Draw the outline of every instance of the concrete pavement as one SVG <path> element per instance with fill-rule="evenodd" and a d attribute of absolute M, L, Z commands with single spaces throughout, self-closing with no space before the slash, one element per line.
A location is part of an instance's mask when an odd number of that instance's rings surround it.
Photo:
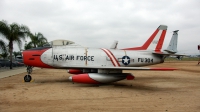
<path fill-rule="evenodd" d="M 20 68 L 15 68 L 11 70 L 6 68 L 6 69 L 1 71 L 0 74 L 0 78 L 3 78 L 15 75 L 22 73 L 27 72 L 26 69 L 26 67 L 18 67 Z M 39 68 L 34 67 L 33 70 L 37 69 Z"/>

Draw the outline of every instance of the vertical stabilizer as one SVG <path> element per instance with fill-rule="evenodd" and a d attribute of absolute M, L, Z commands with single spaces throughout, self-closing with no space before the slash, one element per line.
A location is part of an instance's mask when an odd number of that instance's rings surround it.
<path fill-rule="evenodd" d="M 160 25 L 155 31 L 149 38 L 141 47 L 125 48 L 122 50 L 148 50 L 157 52 L 161 52 L 161 51 L 165 37 L 167 29 L 167 26 L 165 25 Z"/>
<path fill-rule="evenodd" d="M 110 49 L 116 49 L 118 44 L 118 41 L 113 41 L 115 42 L 111 45 Z"/>
<path fill-rule="evenodd" d="M 164 50 L 171 53 L 175 53 L 178 52 L 177 49 L 178 35 L 178 31 L 180 30 L 176 30 L 172 32 L 174 33 L 173 34 L 169 44 L 166 50 Z"/>

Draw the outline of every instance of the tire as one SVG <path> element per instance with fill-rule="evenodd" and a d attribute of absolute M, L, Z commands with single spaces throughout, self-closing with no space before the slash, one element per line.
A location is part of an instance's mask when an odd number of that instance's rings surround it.
<path fill-rule="evenodd" d="M 26 82 L 30 82 L 32 79 L 33 78 L 29 75 L 25 75 L 27 76 L 24 76 L 24 81 Z"/>

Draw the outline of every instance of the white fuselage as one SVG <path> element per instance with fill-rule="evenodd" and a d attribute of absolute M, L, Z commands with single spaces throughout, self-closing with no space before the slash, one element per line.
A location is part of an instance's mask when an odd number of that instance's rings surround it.
<path fill-rule="evenodd" d="M 64 68 L 73 67 L 100 67 L 98 68 L 105 67 L 135 67 L 148 65 L 157 64 L 162 62 L 162 57 L 152 54 L 152 52 L 144 51 L 138 51 L 124 50 L 114 49 L 88 48 L 80 47 L 62 46 L 54 46 L 46 51 L 41 55 L 41 59 L 43 63 L 47 64 L 54 67 L 66 67 Z"/>

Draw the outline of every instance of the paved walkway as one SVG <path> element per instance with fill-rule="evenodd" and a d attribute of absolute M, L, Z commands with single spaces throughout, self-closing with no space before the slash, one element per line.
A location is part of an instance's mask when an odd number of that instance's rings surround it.
<path fill-rule="evenodd" d="M 0 72 L 0 78 L 3 78 L 15 75 L 26 72 L 26 67 L 18 67 L 20 68 L 11 69 L 13 70 L 7 69 Z M 39 69 L 35 67 L 34 66 L 33 70 Z"/>

